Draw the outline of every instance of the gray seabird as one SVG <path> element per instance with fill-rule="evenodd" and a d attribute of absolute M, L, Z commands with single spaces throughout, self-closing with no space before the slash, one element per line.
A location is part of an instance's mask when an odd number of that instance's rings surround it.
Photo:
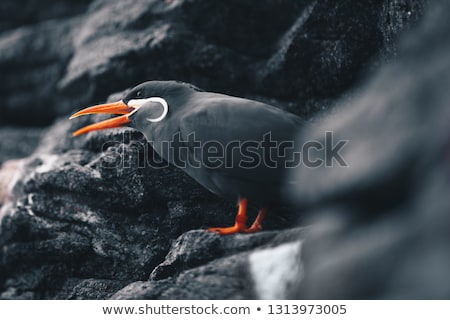
<path fill-rule="evenodd" d="M 82 110 L 72 115 L 71 119 L 83 115 L 102 113 L 121 115 L 79 129 L 72 135 L 77 136 L 91 131 L 126 126 L 132 127 L 140 131 L 152 145 L 155 151 L 168 162 L 182 168 L 189 175 L 207 189 L 220 196 L 238 201 L 238 212 L 233 226 L 224 228 L 209 228 L 208 230 L 222 234 L 245 233 L 261 231 L 262 221 L 270 206 L 282 203 L 286 188 L 290 183 L 288 169 L 295 166 L 295 146 L 292 138 L 307 123 L 297 116 L 266 104 L 247 99 L 203 91 L 190 84 L 174 81 L 149 81 L 136 86 L 121 101 L 93 106 Z M 257 206 L 260 210 L 254 222 L 249 228 L 246 223 L 248 204 Z"/>

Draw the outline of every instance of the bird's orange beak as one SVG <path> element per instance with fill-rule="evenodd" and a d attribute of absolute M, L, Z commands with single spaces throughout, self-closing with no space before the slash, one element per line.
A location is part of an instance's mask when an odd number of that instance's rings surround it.
<path fill-rule="evenodd" d="M 92 131 L 120 127 L 131 122 L 128 117 L 131 112 L 135 110 L 135 108 L 130 107 L 122 101 L 117 101 L 117 102 L 102 104 L 89 107 L 77 112 L 70 117 L 70 119 L 73 119 L 83 115 L 96 114 L 116 114 L 121 116 L 109 119 L 96 123 L 86 126 L 74 132 L 72 136 L 78 136 L 86 133 Z"/>

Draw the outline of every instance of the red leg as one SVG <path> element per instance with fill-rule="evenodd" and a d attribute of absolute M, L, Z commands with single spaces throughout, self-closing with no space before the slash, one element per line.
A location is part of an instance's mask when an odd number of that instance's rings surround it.
<path fill-rule="evenodd" d="M 208 228 L 208 231 L 212 232 L 216 232 L 222 235 L 238 233 L 239 232 L 245 232 L 247 229 L 246 223 L 247 219 L 247 217 L 246 213 L 248 201 L 246 198 L 243 198 L 239 200 L 239 207 L 238 212 L 235 219 L 235 223 L 232 227 L 218 228 Z"/>
<path fill-rule="evenodd" d="M 261 208 L 259 211 L 257 216 L 251 227 L 244 231 L 247 233 L 253 233 L 262 230 L 262 222 L 266 214 L 267 214 L 268 208 Z"/>

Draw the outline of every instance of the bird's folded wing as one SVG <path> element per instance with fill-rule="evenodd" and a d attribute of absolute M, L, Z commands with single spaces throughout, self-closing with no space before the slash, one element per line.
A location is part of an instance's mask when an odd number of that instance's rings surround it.
<path fill-rule="evenodd" d="M 298 131 L 307 123 L 297 116 L 258 102 L 244 99 L 227 97 L 223 99 L 219 98 L 203 99 L 201 104 L 195 106 L 182 117 L 180 123 L 180 131 L 184 139 L 195 137 L 197 147 L 191 149 L 192 156 L 205 162 L 210 160 L 205 159 L 207 151 L 204 147 L 213 145 L 222 149 L 218 154 L 223 157 L 223 165 L 214 167 L 215 173 L 227 176 L 233 176 L 253 183 L 272 184 L 281 184 L 285 175 L 286 167 L 285 160 L 289 161 L 293 153 L 297 148 L 295 138 Z M 280 150 L 292 144 L 292 149 L 282 151 Z M 270 159 L 268 154 L 270 146 Z"/>

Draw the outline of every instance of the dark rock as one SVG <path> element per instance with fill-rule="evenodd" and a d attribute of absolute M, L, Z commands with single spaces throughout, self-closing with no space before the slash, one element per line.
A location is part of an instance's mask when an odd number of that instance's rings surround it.
<path fill-rule="evenodd" d="M 174 282 L 173 279 L 165 279 L 156 282 L 152 281 L 142 281 L 134 282 L 123 288 L 116 293 L 117 294 L 112 295 L 111 299 L 116 300 L 130 300 L 137 299 L 154 300 L 158 298 L 167 288 L 173 286 Z"/>
<path fill-rule="evenodd" d="M 43 130 L 36 128 L 21 128 L 8 127 L 4 128 L 0 128 L 0 207 L 11 198 L 11 187 L 15 182 L 23 164 L 22 158 L 26 157 L 32 154 L 39 143 Z"/>
<path fill-rule="evenodd" d="M 68 285 L 66 278 L 88 278 L 127 281 L 147 279 L 151 270 L 159 263 L 169 249 L 170 241 L 184 231 L 205 225 L 208 217 L 197 213 L 202 202 L 211 201 L 216 198 L 206 192 L 188 177 L 171 167 L 151 170 L 146 163 L 141 167 L 138 162 L 148 150 L 136 152 L 132 145 L 141 143 L 148 147 L 141 135 L 136 132 L 128 134 L 123 130 L 109 135 L 93 134 L 81 139 L 84 143 L 82 148 L 69 150 L 58 155 L 51 154 L 51 150 L 58 150 L 60 143 L 57 139 L 52 148 L 48 145 L 29 160 L 22 173 L 22 177 L 14 188 L 14 196 L 17 201 L 2 208 L 1 238 L 3 275 L 9 274 L 8 278 L 22 278 L 36 268 L 58 270 L 50 279 L 48 274 L 39 271 L 32 274 L 40 279 L 26 282 L 27 288 L 9 280 L 4 283 L 7 292 L 11 292 L 8 288 L 12 285 L 18 294 L 33 291 L 33 298 L 48 298 L 54 296 L 53 289 Z M 42 141 L 48 141 L 48 137 L 70 128 L 65 122 L 57 123 Z M 216 212 L 232 218 L 232 211 L 224 212 L 227 208 L 217 201 Z M 179 202 L 177 215 L 168 206 L 168 201 Z M 107 142 L 114 142 L 115 150 L 110 146 L 102 152 L 102 146 Z M 178 225 L 180 216 L 190 224 Z M 34 254 L 26 255 L 22 253 L 31 249 Z M 70 133 L 66 131 L 63 136 L 70 137 Z M 167 181 L 174 182 L 166 188 Z M 46 282 L 52 280 L 51 288 Z M 42 153 L 45 148 L 49 154 Z M 134 133 L 134 140 L 129 139 Z"/>
<path fill-rule="evenodd" d="M 89 299 L 94 300 L 105 299 L 109 297 L 116 292 L 122 288 L 127 282 L 125 281 L 105 279 L 68 279 L 64 285 L 58 293 L 56 297 L 58 299 Z M 66 293 L 65 288 L 68 288 Z"/>
<path fill-rule="evenodd" d="M 114 299 L 174 299 L 178 300 L 183 299 L 249 299 L 256 297 L 252 291 L 252 281 L 245 272 L 247 268 L 246 260 L 247 254 L 238 255 L 216 260 L 209 264 L 196 268 L 188 270 L 175 279 L 171 278 L 158 281 L 137 282 L 133 283 L 121 290 L 110 298 Z"/>
<path fill-rule="evenodd" d="M 78 22 L 75 18 L 62 21 L 48 21 L 32 27 L 23 27 L 0 34 L 0 69 L 5 83 L 0 87 L 0 94 L 2 98 L 0 124 L 41 125 L 49 124 L 58 114 L 67 114 L 69 101 L 61 95 L 57 87 L 58 82 L 64 73 L 66 64 L 72 53 L 72 44 L 70 40 L 71 28 Z"/>
<path fill-rule="evenodd" d="M 60 1 L 44 0 L 3 0 L 0 4 L 0 32 L 22 26 L 35 24 L 42 21 L 67 17 L 84 12 L 91 0 L 82 0 L 76 1 L 64 0 Z"/>
<path fill-rule="evenodd" d="M 292 100 L 296 98 L 302 101 L 313 98 L 331 98 L 345 91 L 359 79 L 362 79 L 372 67 L 381 50 L 385 52 L 395 52 L 396 48 L 395 36 L 415 24 L 423 11 L 423 1 L 370 1 L 358 2 L 350 1 L 312 1 L 284 35 L 277 49 L 259 72 L 259 79 L 262 89 L 270 91 L 273 96 Z"/>
<path fill-rule="evenodd" d="M 37 128 L 21 128 L 7 127 L 1 128 L 0 126 L 0 165 L 8 160 L 15 159 L 23 158 L 28 156 L 32 154 L 35 150 L 40 141 L 42 135 L 43 129 Z"/>
<path fill-rule="evenodd" d="M 247 235 L 237 235 L 226 237 L 206 233 L 200 234 L 198 230 L 186 233 L 177 240 L 163 263 L 154 270 L 151 281 L 132 283 L 115 294 L 111 299 L 248 299 L 263 298 L 268 299 L 285 298 L 284 293 L 291 283 L 295 282 L 291 275 L 297 276 L 294 271 L 297 264 L 297 253 L 300 247 L 299 237 L 303 236 L 303 229 L 294 229 L 281 234 L 273 232 L 263 232 L 259 234 Z M 172 275 L 175 271 L 180 273 L 168 278 L 160 279 L 163 272 L 165 276 Z M 283 260 L 283 267 L 280 275 L 279 270 L 279 259 Z M 281 289 L 270 292 L 272 285 Z M 278 236 L 274 244 L 269 242 Z M 259 248 L 262 244 L 264 249 Z"/>
<path fill-rule="evenodd" d="M 310 211 L 314 228 L 304 244 L 302 258 L 305 270 L 303 281 L 293 291 L 292 297 L 311 299 L 372 299 L 376 298 L 399 299 L 447 299 L 450 295 L 450 283 L 446 279 L 450 267 L 449 214 L 450 205 L 447 195 L 450 190 L 449 143 L 449 107 L 450 95 L 447 87 L 450 82 L 449 43 L 443 41 L 450 30 L 450 25 L 445 13 L 449 8 L 449 3 L 443 1 L 431 9 L 422 27 L 405 39 L 396 60 L 383 68 L 363 87 L 354 100 L 340 107 L 338 116 L 326 119 L 301 139 L 323 141 L 323 131 L 332 131 L 336 140 L 349 140 L 341 154 L 349 166 L 334 166 L 299 170 L 298 179 L 303 182 L 294 193 L 299 204 L 318 209 Z"/>
<path fill-rule="evenodd" d="M 383 50 L 388 57 L 397 55 L 398 39 L 407 32 L 411 30 L 412 26 L 417 24 L 421 17 L 425 7 L 428 2 L 427 0 L 423 1 L 411 0 L 387 0 L 384 4 L 380 16 L 379 28 L 383 38 L 384 46 Z"/>
<path fill-rule="evenodd" d="M 98 0 L 85 9 L 83 1 L 71 11 L 36 15 L 29 25 L 0 33 L 0 68 L 3 78 L 1 123 L 45 124 L 59 116 L 65 116 L 46 131 L 35 153 L 13 168 L 17 181 L 9 191 L 0 212 L 0 299 L 251 299 L 381 297 L 449 297 L 443 274 L 449 265 L 447 205 L 448 183 L 448 95 L 447 44 L 440 46 L 448 32 L 447 24 L 434 16 L 420 29 L 413 29 L 397 55 L 396 34 L 416 23 L 424 9 L 424 1 L 368 1 L 363 4 L 349 1 L 260 1 L 257 5 L 249 1 L 212 1 Z M 314 119 L 315 126 L 300 138 L 322 141 L 324 131 L 334 131 L 336 139 L 351 140 L 342 153 L 350 166 L 298 171 L 300 187 L 292 192 L 300 209 L 275 208 L 266 220 L 262 233 L 224 237 L 205 232 L 205 226 L 230 225 L 234 218 L 235 205 L 212 195 L 181 171 L 160 160 L 139 132 L 129 129 L 110 130 L 73 138 L 70 133 L 82 126 L 104 118 L 100 115 L 67 121 L 67 113 L 149 79 L 176 79 L 191 82 L 205 89 L 252 97 Z M 365 86 L 361 86 L 362 77 L 396 55 L 396 60 L 376 73 Z M 311 232 L 304 233 L 304 216 L 317 217 Z M 121 99 L 123 91 L 109 99 Z M 21 158 L 32 152 L 24 152 L 16 152 Z"/>
<path fill-rule="evenodd" d="M 136 299 L 173 299 L 177 300 L 184 299 L 250 299 L 255 298 L 252 281 L 246 274 L 247 265 L 246 260 L 247 255 L 244 253 L 239 255 L 216 260 L 210 263 L 197 268 L 191 269 L 183 273 L 172 281 L 165 281 L 160 284 L 156 285 L 156 291 L 152 287 L 152 282 L 149 284 L 138 283 L 132 285 L 132 291 L 126 288 L 112 296 L 112 299 L 130 299 L 130 293 L 134 291 L 132 297 Z"/>
<path fill-rule="evenodd" d="M 396 0 L 356 2 L 352 1 L 261 1 L 256 5 L 251 1 L 196 1 L 123 0 L 114 2 L 99 0 L 92 2 L 85 0 L 76 4 L 68 1 L 56 3 L 32 1 L 7 1 L 2 4 L 5 13 L 4 30 L 22 23 L 19 28 L 0 33 L 0 69 L 4 82 L 0 92 L 3 99 L 0 123 L 44 125 L 80 106 L 103 100 L 112 93 L 151 79 L 175 79 L 193 83 L 207 90 L 250 96 L 277 97 L 297 106 L 292 109 L 309 117 L 318 110 L 302 111 L 300 107 L 310 100 L 317 102 L 334 97 L 344 92 L 364 74 L 374 57 L 381 53 L 395 52 L 395 36 L 421 16 L 423 1 Z"/>
<path fill-rule="evenodd" d="M 313 1 L 285 35 L 278 50 L 268 61 L 265 68 L 261 72 L 261 79 L 264 90 L 270 90 L 275 95 L 282 97 L 329 97 L 339 93 L 348 88 L 355 80 L 361 70 L 367 71 L 367 65 L 381 47 L 381 35 L 376 23 L 367 23 L 371 21 L 376 22 L 383 3 L 379 1 L 367 1 L 363 2 L 347 1 Z"/>
<path fill-rule="evenodd" d="M 207 233 L 197 230 L 193 230 L 183 234 L 173 243 L 170 251 L 163 262 L 154 269 L 151 275 L 151 280 L 157 280 L 171 276 L 181 271 L 201 265 L 218 258 L 254 248 L 270 241 L 277 235 L 277 232 L 263 232 L 249 236 L 245 235 L 237 235 L 231 238 L 226 239 L 218 234 Z"/>
<path fill-rule="evenodd" d="M 35 154 L 23 165 L 20 178 L 13 189 L 13 202 L 6 205 L 2 211 L 1 237 L 3 274 L 8 275 L 4 282 L 5 298 L 22 297 L 24 292 L 32 298 L 50 298 L 56 295 L 60 298 L 94 297 L 91 289 L 81 290 L 85 279 L 95 279 L 92 285 L 109 287 L 110 282 L 114 284 L 145 280 L 158 264 L 152 277 L 159 278 L 176 275 L 183 270 L 197 266 L 223 256 L 263 245 L 276 236 L 276 231 L 247 236 L 237 236 L 234 241 L 227 242 L 226 238 L 201 230 L 188 233 L 174 244 L 175 249 L 184 241 L 191 242 L 194 247 L 192 252 L 182 253 L 174 249 L 165 261 L 161 264 L 173 240 L 184 232 L 205 226 L 232 224 L 235 211 L 233 204 L 222 200 L 206 191 L 179 169 L 169 166 L 156 155 L 140 133 L 134 130 L 122 129 L 106 132 L 95 132 L 79 138 L 72 138 L 69 133 L 78 125 L 93 119 L 81 119 L 73 125 L 66 120 L 59 121 L 45 135 Z M 282 228 L 290 223 L 289 214 L 281 212 L 280 219 L 268 219 L 266 225 L 268 229 Z M 22 279 L 31 273 L 31 279 L 23 285 L 9 279 L 14 278 Z M 205 254 L 201 251 L 212 246 L 217 249 L 216 253 Z M 31 247 L 34 255 L 24 255 Z M 104 292 L 96 297 L 104 298 L 109 295 Z"/>

